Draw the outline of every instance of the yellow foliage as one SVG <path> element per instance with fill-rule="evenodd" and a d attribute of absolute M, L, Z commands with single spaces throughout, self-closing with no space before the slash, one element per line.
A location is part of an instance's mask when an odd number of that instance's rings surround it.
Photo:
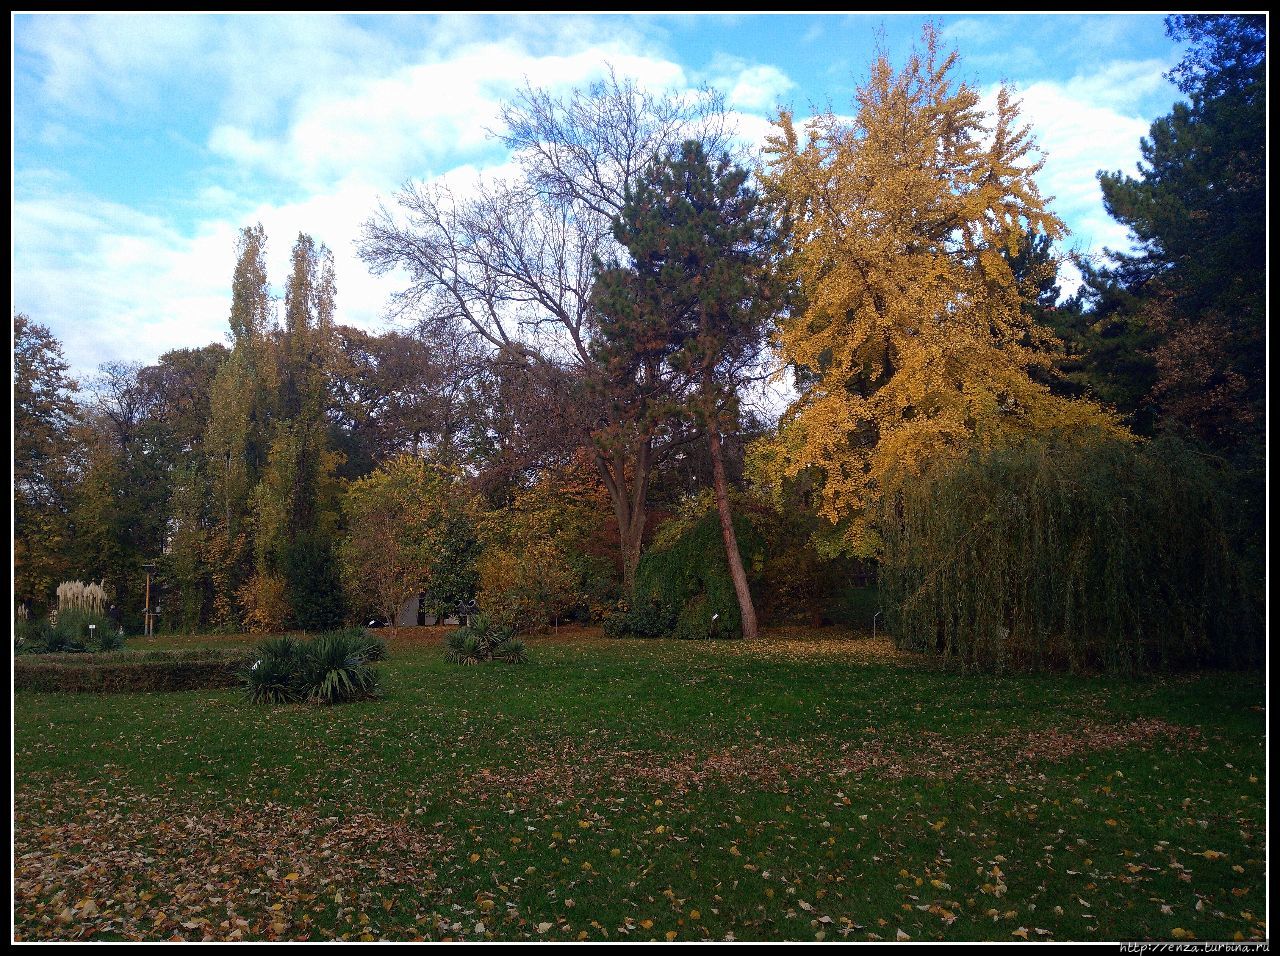
<path fill-rule="evenodd" d="M 278 633 L 283 630 L 290 611 L 286 590 L 286 581 L 281 574 L 257 573 L 240 589 L 237 595 L 244 611 L 243 619 L 251 633 Z"/>
<path fill-rule="evenodd" d="M 846 521 L 847 542 L 857 553 L 873 554 L 880 544 L 867 518 L 873 503 L 903 477 L 969 448 L 1000 443 L 1014 434 L 1051 429 L 1122 432 L 1108 412 L 1094 404 L 1057 397 L 1028 373 L 1045 362 L 1051 333 L 1032 322 L 1023 306 L 1031 294 L 1030 283 L 1018 284 L 1008 261 L 1032 233 L 1061 238 L 1066 228 L 1048 209 L 1033 180 L 1044 160 L 1034 161 L 1030 131 L 1018 124 L 1019 107 L 1007 89 L 998 91 L 992 115 L 982 111 L 978 90 L 951 79 L 957 55 L 939 53 L 936 33 L 926 28 L 923 52 L 916 52 L 898 73 L 883 54 L 856 95 L 857 115 L 851 124 L 829 113 L 808 122 L 803 145 L 790 114 L 783 111 L 767 147 L 766 189 L 791 223 L 785 269 L 802 303 L 782 326 L 779 346 L 786 364 L 803 369 L 800 398 L 789 409 L 778 437 L 755 455 L 789 477 L 815 466 L 825 475 L 822 513 L 833 522 Z"/>

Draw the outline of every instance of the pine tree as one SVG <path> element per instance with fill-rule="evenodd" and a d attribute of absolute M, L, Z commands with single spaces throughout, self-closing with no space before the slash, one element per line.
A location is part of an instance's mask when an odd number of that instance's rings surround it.
<path fill-rule="evenodd" d="M 631 264 L 599 268 L 593 301 L 600 314 L 596 355 L 608 372 L 615 393 L 635 396 L 637 409 L 657 424 L 667 417 L 690 417 L 708 441 L 713 469 L 713 482 L 726 553 L 741 611 L 744 637 L 754 638 L 758 632 L 755 613 L 733 526 L 720 435 L 739 424 L 738 391 L 745 374 L 757 363 L 780 297 L 769 268 L 770 220 L 755 191 L 747 186 L 747 171 L 734 166 L 724 154 L 713 162 L 698 141 L 688 141 L 646 170 L 615 219 L 614 236 L 630 255 Z"/>
<path fill-rule="evenodd" d="M 1092 308 L 1101 320 L 1115 314 L 1149 333 L 1135 344 L 1154 366 L 1155 376 L 1147 400 L 1164 415 L 1186 424 L 1218 451 L 1262 460 L 1265 419 L 1265 279 L 1266 129 L 1265 19 L 1262 15 L 1206 14 L 1170 16 L 1165 23 L 1170 37 L 1191 42 L 1185 57 L 1168 76 L 1190 98 L 1156 121 L 1141 145 L 1143 159 L 1136 178 L 1118 172 L 1098 174 L 1108 212 L 1129 228 L 1139 250 L 1132 254 L 1110 252 L 1111 261 L 1086 276 Z"/>

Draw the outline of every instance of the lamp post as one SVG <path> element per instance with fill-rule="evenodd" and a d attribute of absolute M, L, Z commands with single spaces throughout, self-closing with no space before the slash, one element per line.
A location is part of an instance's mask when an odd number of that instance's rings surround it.
<path fill-rule="evenodd" d="M 142 566 L 146 572 L 146 578 L 144 608 L 144 636 L 149 637 L 154 636 L 154 616 L 151 609 L 151 577 L 156 565 L 152 562 L 147 562 Z"/>

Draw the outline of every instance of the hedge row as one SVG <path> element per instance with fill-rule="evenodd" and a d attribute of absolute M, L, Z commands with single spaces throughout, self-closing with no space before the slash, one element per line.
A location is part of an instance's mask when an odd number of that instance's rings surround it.
<path fill-rule="evenodd" d="M 253 661 L 253 651 L 248 649 L 157 651 L 78 654 L 25 655 L 14 659 L 14 689 L 19 691 L 104 693 L 174 691 L 239 686 L 243 681 L 243 672 Z"/>

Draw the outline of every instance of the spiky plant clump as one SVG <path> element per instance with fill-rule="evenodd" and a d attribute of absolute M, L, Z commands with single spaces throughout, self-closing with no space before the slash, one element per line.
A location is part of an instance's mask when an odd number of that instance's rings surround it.
<path fill-rule="evenodd" d="M 109 652 L 121 650 L 125 645 L 125 637 L 108 620 L 105 624 L 99 623 L 95 630 L 91 632 L 93 636 L 89 643 L 89 649 L 96 652 Z"/>
<path fill-rule="evenodd" d="M 446 657 L 451 663 L 472 664 L 490 660 L 499 660 L 511 663 L 523 663 L 527 661 L 524 642 L 514 637 L 513 627 L 497 624 L 488 617 L 477 615 L 468 626 L 451 632 L 446 639 Z"/>
<path fill-rule="evenodd" d="M 292 635 L 266 639 L 259 645 L 257 658 L 245 672 L 248 696 L 253 703 L 275 705 L 293 702 L 302 698 L 305 692 L 304 682 L 307 660 L 306 647 Z"/>
<path fill-rule="evenodd" d="M 331 704 L 376 696 L 380 687 L 379 672 L 369 664 L 370 641 L 361 633 L 344 630 L 323 633 L 312 640 L 308 646 L 310 668 L 307 681 L 307 699 L 316 703 Z"/>
<path fill-rule="evenodd" d="M 523 640 L 513 637 L 507 637 L 494 645 L 491 650 L 491 658 L 509 663 L 527 663 L 527 656 Z"/>
<path fill-rule="evenodd" d="M 471 664 L 478 663 L 481 659 L 480 638 L 466 627 L 452 632 L 446 637 L 446 657 L 451 663 L 464 664 Z"/>
<path fill-rule="evenodd" d="M 279 704 L 303 701 L 320 704 L 332 704 L 377 696 L 380 692 L 380 674 L 371 664 L 372 660 L 386 658 L 385 644 L 357 627 L 323 633 L 306 641 L 290 636 L 271 638 L 260 643 L 255 661 L 246 672 L 246 686 L 251 702 L 267 704 Z"/>

